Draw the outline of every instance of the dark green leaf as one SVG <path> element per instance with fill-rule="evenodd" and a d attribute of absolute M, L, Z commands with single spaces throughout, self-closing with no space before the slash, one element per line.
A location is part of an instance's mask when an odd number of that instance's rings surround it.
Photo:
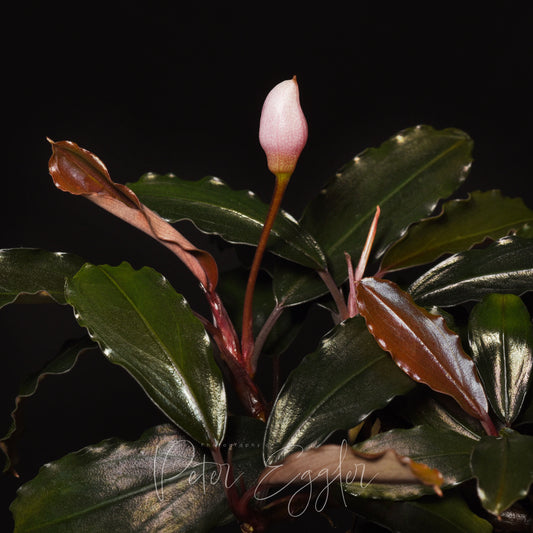
<path fill-rule="evenodd" d="M 74 308 L 79 323 L 86 328 L 110 361 L 127 369 L 158 407 L 175 423 L 200 443 L 209 445 L 221 443 L 225 431 L 226 411 L 225 391 L 220 371 L 214 360 L 209 338 L 201 322 L 196 318 L 183 297 L 177 294 L 164 277 L 148 267 L 136 271 L 126 262 L 117 267 L 85 265 L 67 285 L 67 300 Z"/>
<path fill-rule="evenodd" d="M 149 429 L 135 443 L 110 439 L 68 455 L 59 460 L 44 466 L 33 480 L 23 485 L 11 507 L 14 515 L 16 532 L 35 530 L 53 533 L 109 531 L 146 531 L 192 533 L 209 531 L 220 523 L 231 519 L 222 483 L 215 464 L 209 454 L 169 424 Z M 261 472 L 260 448 L 254 442 L 255 446 L 236 448 L 232 463 L 235 469 L 235 475 L 249 483 Z"/>
<path fill-rule="evenodd" d="M 456 254 L 439 263 L 415 281 L 408 290 L 419 305 L 453 306 L 467 301 L 480 300 L 487 294 L 498 292 L 520 294 L 533 290 L 533 239 L 523 239 L 519 237 L 512 236 L 503 238 L 483 249 L 475 249 Z"/>
<path fill-rule="evenodd" d="M 452 431 L 470 439 L 478 440 L 486 434 L 478 419 L 470 416 L 451 398 L 446 396 L 439 396 L 439 401 L 427 394 L 427 391 L 423 390 L 419 393 L 409 397 L 407 402 L 401 406 L 402 410 L 401 413 L 414 425 L 421 425 L 428 426 L 439 432 L 443 432 Z"/>
<path fill-rule="evenodd" d="M 163 175 L 148 173 L 141 177 L 139 181 L 128 185 L 138 196 L 142 202 L 155 211 L 169 222 L 175 222 L 186 219 L 190 220 L 202 231 L 212 234 L 217 234 L 229 242 L 247 244 L 257 246 L 269 207 L 250 191 L 235 191 L 229 188 L 226 183 L 219 179 L 210 177 L 197 181 L 182 180 L 171 174 Z M 323 269 L 325 265 L 324 255 L 315 240 L 286 212 L 282 211 L 278 215 L 270 236 L 268 248 L 271 252 L 284 258 L 315 269 Z"/>
<path fill-rule="evenodd" d="M 523 435 L 505 427 L 500 433 L 499 437 L 484 437 L 475 447 L 472 453 L 471 462 L 472 472 L 478 480 L 478 495 L 484 507 L 492 514 L 498 515 L 507 509 L 515 502 L 525 497 L 533 480 L 533 436 Z"/>
<path fill-rule="evenodd" d="M 399 502 L 372 500 L 347 496 L 347 502 L 349 509 L 366 518 L 389 529 L 394 532 L 411 533 L 429 532 L 434 533 L 491 533 L 493 529 L 490 523 L 473 513 L 463 499 L 453 495 L 441 499 L 431 498 L 414 501 Z"/>
<path fill-rule="evenodd" d="M 492 294 L 485 297 L 482 302 L 477 304 L 472 311 L 469 321 L 469 340 L 472 353 L 490 403 L 497 416 L 507 425 L 511 424 L 518 415 L 528 390 L 531 379 L 533 363 L 533 328 L 527 308 L 518 296 L 510 294 Z"/>
<path fill-rule="evenodd" d="M 15 400 L 15 406 L 11 413 L 12 423 L 7 433 L 0 440 L 0 447 L 6 454 L 6 464 L 4 470 L 5 472 L 13 466 L 15 455 L 12 445 L 11 440 L 15 435 L 17 430 L 16 417 L 21 401 L 25 398 L 32 396 L 36 391 L 40 382 L 49 375 L 55 375 L 67 373 L 73 368 L 81 354 L 88 350 L 96 348 L 96 344 L 87 337 L 85 337 L 77 341 L 68 343 L 55 358 L 50 361 L 42 370 L 26 379 L 21 385 L 17 396 Z"/>
<path fill-rule="evenodd" d="M 441 213 L 437 216 L 423 220 L 411 227 L 404 238 L 387 251 L 381 265 L 381 270 L 388 271 L 406 268 L 434 261 L 444 254 L 460 252 L 466 250 L 488 238 L 495 240 L 504 236 L 513 230 L 518 231 L 527 224 L 533 224 L 533 211 L 526 207 L 521 198 L 504 198 L 498 190 L 483 192 L 474 192 L 466 199 L 452 200 L 444 204 Z"/>
<path fill-rule="evenodd" d="M 407 393 L 415 384 L 394 364 L 389 355 L 380 348 L 367 330 L 363 318 L 356 317 L 342 323 L 325 337 L 316 351 L 306 357 L 290 375 L 279 394 L 267 424 L 264 447 L 264 456 L 267 463 L 277 462 L 296 449 L 319 445 L 335 430 L 351 428 L 360 422 L 373 411 L 385 407 L 395 396 Z"/>
<path fill-rule="evenodd" d="M 401 455 L 440 471 L 444 478 L 443 489 L 451 487 L 471 478 L 470 457 L 473 447 L 477 441 L 455 432 L 436 430 L 429 426 L 418 426 L 411 429 L 395 429 L 378 435 L 353 447 L 357 451 L 367 453 L 378 453 L 390 449 Z M 432 493 L 433 489 L 425 485 L 389 484 L 373 482 L 365 486 L 355 482 L 345 486 L 345 490 L 351 494 L 363 497 L 390 499 L 406 499 Z"/>
<path fill-rule="evenodd" d="M 380 257 L 390 245 L 400 239 L 411 224 L 432 213 L 440 199 L 447 198 L 465 179 L 471 163 L 472 140 L 463 132 L 455 129 L 436 130 L 427 126 L 419 126 L 402 131 L 381 145 L 364 151 L 343 167 L 306 209 L 300 224 L 314 236 L 326 254 L 329 269 L 338 285 L 347 279 L 345 252 L 356 258 L 361 254 L 377 205 L 382 209 L 374 243 L 373 258 Z M 287 280 L 275 280 L 276 294 L 280 302 L 287 296 L 286 305 L 294 305 L 317 297 L 326 292 L 323 283 L 311 271 L 295 272 L 276 273 L 275 278 L 287 275 Z"/>
<path fill-rule="evenodd" d="M 14 301 L 36 303 L 54 301 L 61 304 L 66 304 L 64 293 L 65 279 L 71 277 L 80 269 L 84 262 L 81 258 L 73 254 L 58 252 L 50 252 L 46 250 L 27 248 L 0 249 L 0 308 Z"/>

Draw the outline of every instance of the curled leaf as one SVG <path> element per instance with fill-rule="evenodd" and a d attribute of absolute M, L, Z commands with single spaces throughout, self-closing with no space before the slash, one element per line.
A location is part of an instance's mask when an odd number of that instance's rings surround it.
<path fill-rule="evenodd" d="M 181 259 L 207 290 L 213 291 L 218 281 L 218 269 L 215 261 L 209 253 L 197 248 L 162 218 L 142 204 L 133 191 L 124 185 L 116 183 L 112 180 L 107 169 L 101 160 L 93 154 L 70 141 L 53 142 L 49 139 L 53 152 L 49 162 L 49 171 L 57 188 L 75 195 L 81 195 L 157 240 Z"/>
<path fill-rule="evenodd" d="M 389 352 L 397 364 L 414 380 L 428 385 L 433 390 L 452 396 L 466 412 L 479 419 L 490 426 L 487 412 L 488 408 L 487 400 L 473 362 L 463 350 L 458 336 L 447 328 L 443 317 L 433 315 L 415 304 L 410 296 L 391 281 L 371 278 L 365 278 L 357 285 L 357 295 L 359 311 L 365 319 L 369 330 L 383 349 Z"/>
<path fill-rule="evenodd" d="M 439 488 L 443 481 L 442 475 L 436 470 L 398 454 L 392 449 L 373 454 L 359 452 L 351 448 L 345 442 L 340 445 L 330 444 L 289 455 L 281 464 L 267 466 L 259 478 L 258 487 L 277 485 L 304 484 L 311 487 L 313 483 L 326 483 L 330 484 L 336 482 L 370 484 L 374 482 L 384 483 L 427 484 L 435 487 L 436 492 L 441 493 Z"/>

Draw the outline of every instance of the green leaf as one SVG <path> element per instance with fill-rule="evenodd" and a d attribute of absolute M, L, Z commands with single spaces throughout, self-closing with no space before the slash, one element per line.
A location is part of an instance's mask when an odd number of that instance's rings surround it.
<path fill-rule="evenodd" d="M 447 198 L 465 179 L 471 164 L 472 141 L 464 132 L 454 129 L 436 130 L 427 126 L 418 126 L 400 132 L 377 148 L 367 149 L 342 168 L 305 210 L 300 225 L 314 236 L 326 255 L 328 262 L 328 268 L 339 285 L 347 279 L 345 252 L 356 258 L 361 254 L 377 205 L 382 209 L 374 242 L 373 258 L 381 257 L 388 247 L 402 237 L 411 224 L 431 214 L 440 199 Z M 278 302 L 287 297 L 286 305 L 293 305 L 313 299 L 325 293 L 325 286 L 315 274 L 309 271 L 295 272 L 288 271 L 275 274 Z M 283 276 L 287 276 L 287 280 L 276 280 Z"/>
<path fill-rule="evenodd" d="M 142 202 L 170 222 L 187 219 L 193 222 L 197 228 L 204 232 L 218 235 L 230 242 L 257 246 L 269 207 L 250 191 L 235 191 L 229 188 L 227 184 L 218 178 L 208 177 L 198 181 L 182 180 L 171 174 L 163 175 L 149 173 L 142 176 L 139 181 L 127 185 L 138 195 Z M 269 239 L 268 249 L 276 255 L 314 269 L 323 269 L 325 265 L 324 255 L 316 242 L 288 213 L 281 211 L 277 217 Z"/>
<path fill-rule="evenodd" d="M 110 361 L 124 367 L 139 383 L 155 404 L 175 423 L 200 443 L 207 445 L 218 445 L 224 436 L 226 417 L 226 399 L 221 373 L 214 360 L 209 338 L 201 322 L 196 318 L 183 297 L 175 292 L 166 279 L 152 269 L 145 267 L 136 272 L 127 262 L 117 267 L 85 265 L 67 285 L 67 300 L 73 306 L 79 323 L 86 328 Z"/>
<path fill-rule="evenodd" d="M 474 475 L 478 481 L 478 495 L 484 508 L 494 515 L 499 515 L 517 501 L 525 497 L 533 480 L 533 436 L 523 435 L 505 427 L 500 433 L 499 437 L 484 437 L 474 448 L 471 459 L 471 467 Z"/>
<path fill-rule="evenodd" d="M 466 199 L 456 199 L 445 203 L 439 215 L 421 221 L 410 228 L 406 236 L 387 251 L 381 265 L 381 271 L 392 271 L 432 262 L 444 254 L 461 252 L 489 238 L 495 241 L 513 231 L 518 231 L 526 225 L 533 224 L 533 211 L 528 208 L 520 198 L 508 198 L 501 195 L 500 191 L 493 190 L 485 192 L 474 192 Z"/>
<path fill-rule="evenodd" d="M 316 351 L 306 357 L 289 376 L 277 398 L 267 424 L 264 445 L 264 457 L 267 464 L 277 462 L 300 447 L 305 448 L 321 444 L 336 429 L 349 429 L 365 419 L 370 413 L 387 405 L 395 396 L 405 394 L 414 387 L 414 383 L 394 364 L 389 355 L 380 348 L 368 332 L 362 318 L 356 317 L 340 324 L 325 337 Z"/>
<path fill-rule="evenodd" d="M 35 478 L 21 487 L 11 507 L 15 521 L 15 532 L 35 530 L 54 533 L 105 531 L 147 531 L 191 533 L 206 532 L 231 518 L 221 479 L 212 458 L 201 448 L 169 424 L 152 428 L 144 433 L 137 441 L 132 442 L 110 439 L 68 455 L 43 467 Z M 236 448 L 232 461 L 237 478 L 242 477 L 248 484 L 261 472 L 260 448 L 256 446 Z"/>
<path fill-rule="evenodd" d="M 450 488 L 471 478 L 470 457 L 473 448 L 477 441 L 455 432 L 447 430 L 436 430 L 429 426 L 418 426 L 411 429 L 396 429 L 379 434 L 355 446 L 356 451 L 374 454 L 390 449 L 401 455 L 440 471 L 444 479 L 442 489 Z M 397 500 L 416 497 L 434 492 L 432 488 L 424 485 L 390 484 L 372 482 L 367 485 L 356 483 L 344 485 L 345 491 L 356 496 Z"/>
<path fill-rule="evenodd" d="M 62 304 L 66 303 L 64 293 L 65 279 L 70 278 L 79 270 L 84 263 L 83 259 L 73 254 L 58 252 L 50 252 L 45 250 L 29 248 L 0 249 L 0 308 L 14 302 L 21 302 L 38 303 L 52 301 Z"/>
<path fill-rule="evenodd" d="M 430 498 L 414 501 L 399 502 L 372 500 L 347 496 L 348 508 L 367 519 L 383 526 L 395 532 L 408 533 L 418 533 L 428 531 L 432 533 L 491 533 L 493 529 L 490 523 L 473 513 L 462 498 L 452 495 L 441 499 Z"/>
<path fill-rule="evenodd" d="M 401 413 L 414 425 L 421 425 L 428 426 L 439 432 L 445 432 L 452 431 L 470 439 L 479 440 L 482 436 L 486 434 L 478 419 L 470 416 L 451 398 L 446 396 L 439 396 L 439 402 L 425 391 L 420 391 L 420 393 L 412 395 L 408 399 L 408 401 L 401 406 Z"/>
<path fill-rule="evenodd" d="M 472 311 L 469 320 L 469 342 L 476 365 L 492 408 L 500 419 L 509 426 L 519 414 L 530 384 L 533 365 L 533 328 L 527 307 L 518 296 L 510 294 L 492 294 L 485 297 L 482 302 L 477 304 Z"/>
<path fill-rule="evenodd" d="M 487 294 L 498 292 L 520 294 L 533 290 L 533 239 L 523 239 L 514 235 L 500 239 L 484 249 L 475 249 L 456 254 L 441 262 L 417 279 L 408 289 L 415 301 L 420 305 L 452 306 L 472 300 L 480 300 Z"/>
<path fill-rule="evenodd" d="M 80 355 L 88 350 L 96 348 L 96 344 L 87 337 L 75 341 L 69 342 L 65 345 L 57 356 L 45 365 L 43 369 L 24 380 L 19 389 L 18 395 L 15 399 L 15 406 L 11 413 L 12 422 L 10 427 L 6 434 L 0 439 L 0 447 L 6 455 L 6 461 L 4 472 L 14 467 L 17 458 L 12 441 L 16 439 L 17 431 L 17 414 L 22 400 L 31 396 L 35 393 L 41 381 L 48 376 L 68 373 L 75 365 Z"/>

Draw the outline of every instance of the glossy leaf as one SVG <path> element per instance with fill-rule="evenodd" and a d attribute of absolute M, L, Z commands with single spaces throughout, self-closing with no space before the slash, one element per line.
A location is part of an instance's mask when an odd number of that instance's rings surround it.
<path fill-rule="evenodd" d="M 389 449 L 374 453 L 361 452 L 344 443 L 340 445 L 330 444 L 307 450 L 290 454 L 281 464 L 267 466 L 259 478 L 258 486 L 300 484 L 312 487 L 312 484 L 342 482 L 351 483 L 355 481 L 360 484 L 382 483 L 394 483 L 419 486 L 427 484 L 433 485 L 437 491 L 442 482 L 442 477 L 439 472 L 429 468 L 425 464 L 416 463 L 407 457 L 403 457 L 394 450 Z"/>
<path fill-rule="evenodd" d="M 471 458 L 471 467 L 474 475 L 478 481 L 478 495 L 485 509 L 494 515 L 498 515 L 507 509 L 514 503 L 527 495 L 530 486 L 533 482 L 533 436 L 523 435 L 505 427 L 500 433 L 499 437 L 484 437 L 474 448 Z"/>
<path fill-rule="evenodd" d="M 439 396 L 438 401 L 422 389 L 419 394 L 411 395 L 401 407 L 401 414 L 414 425 L 421 425 L 433 428 L 436 432 L 452 432 L 457 433 L 469 439 L 478 440 L 486 434 L 481 424 L 477 419 L 469 415 L 451 398 L 447 396 Z"/>
<path fill-rule="evenodd" d="M 416 302 L 420 305 L 452 306 L 469 301 L 481 300 L 486 294 L 500 292 L 520 295 L 533 289 L 533 239 L 524 239 L 510 235 L 501 239 L 483 249 L 475 249 L 456 254 L 444 260 L 417 279 L 408 290 Z"/>
<path fill-rule="evenodd" d="M 325 337 L 316 351 L 306 357 L 289 376 L 277 398 L 267 424 L 264 446 L 264 457 L 267 464 L 276 463 L 293 451 L 319 445 L 334 431 L 340 429 L 348 430 L 366 418 L 370 413 L 387 405 L 395 396 L 405 394 L 414 387 L 414 383 L 396 367 L 387 353 L 381 350 L 367 330 L 363 320 L 358 316 L 340 324 Z"/>
<path fill-rule="evenodd" d="M 359 311 L 365 319 L 369 330 L 383 349 L 387 350 L 398 365 L 413 379 L 427 385 L 436 391 L 453 397 L 466 412 L 481 420 L 487 420 L 488 404 L 473 362 L 463 350 L 458 336 L 447 328 L 443 317 L 433 315 L 415 304 L 410 296 L 391 281 L 365 277 L 357 286 L 357 298 Z"/>
<path fill-rule="evenodd" d="M 146 266 L 137 272 L 126 262 L 117 267 L 85 265 L 67 285 L 67 300 L 74 308 L 79 323 L 86 328 L 110 361 L 124 367 L 139 383 L 155 404 L 175 423 L 200 443 L 208 445 L 217 445 L 224 436 L 226 413 L 225 393 L 221 374 L 213 358 L 210 340 L 203 326 L 195 316 L 182 296 L 176 293 L 164 277 Z"/>
<path fill-rule="evenodd" d="M 36 391 L 41 381 L 47 376 L 52 375 L 64 374 L 71 371 L 81 354 L 89 350 L 97 347 L 95 343 L 86 336 L 80 340 L 67 343 L 56 357 L 49 362 L 42 370 L 24 380 L 19 389 L 18 395 L 15 399 L 15 406 L 11 413 L 12 423 L 7 433 L 0 440 L 0 447 L 6 455 L 6 462 L 4 470 L 14 469 L 16 459 L 16 452 L 12 441 L 15 437 L 17 433 L 17 416 L 21 401 L 33 395 Z"/>
<path fill-rule="evenodd" d="M 142 204 L 131 189 L 112 180 L 107 169 L 101 160 L 93 154 L 70 141 L 53 142 L 49 140 L 52 147 L 52 155 L 49 162 L 49 171 L 55 184 L 59 189 L 75 195 L 81 195 L 155 239 L 176 255 L 190 270 L 206 290 L 214 290 L 218 280 L 218 268 L 213 258 L 209 253 L 197 248 L 158 215 Z"/>
<path fill-rule="evenodd" d="M 65 279 L 73 276 L 84 264 L 84 260 L 74 254 L 59 252 L 50 252 L 45 250 L 29 248 L 14 248 L 0 250 L 0 308 L 14 302 L 23 302 L 36 303 L 52 301 L 62 304 L 66 304 L 64 292 Z"/>
<path fill-rule="evenodd" d="M 425 464 L 430 468 L 438 470 L 443 476 L 442 489 L 450 488 L 471 478 L 470 457 L 473 448 L 477 441 L 455 432 L 447 430 L 436 430 L 429 426 L 419 426 L 409 429 L 396 429 L 381 433 L 355 446 L 356 451 L 373 454 L 383 452 L 388 449 L 392 449 L 401 456 L 409 457 L 412 461 Z M 400 483 L 387 483 L 376 480 L 365 486 L 358 482 L 343 486 L 347 492 L 356 496 L 385 499 L 407 499 L 431 493 L 433 489 L 429 486 Z"/>
<path fill-rule="evenodd" d="M 493 294 L 487 296 L 472 310 L 469 321 L 469 340 L 474 360 L 482 381 L 490 403 L 497 416 L 507 425 L 511 424 L 518 415 L 528 391 L 531 380 L 533 364 L 533 328 L 527 308 L 518 296 L 506 294 Z"/>
<path fill-rule="evenodd" d="M 229 242 L 257 246 L 269 207 L 250 191 L 234 191 L 223 181 L 217 178 L 210 177 L 197 181 L 183 180 L 171 174 L 161 175 L 149 173 L 141 177 L 139 181 L 127 185 L 137 194 L 141 201 L 169 222 L 175 222 L 186 219 L 191 221 L 203 232 L 219 235 Z M 270 235 L 267 249 L 276 255 L 314 269 L 323 269 L 325 265 L 324 255 L 315 240 L 286 212 L 280 210 Z"/>
<path fill-rule="evenodd" d="M 300 223 L 302 227 L 314 236 L 326 255 L 328 262 L 328 267 L 338 285 L 348 279 L 344 252 L 348 252 L 353 257 L 359 257 L 377 206 L 382 209 L 373 248 L 373 259 L 382 256 L 386 249 L 403 236 L 409 226 L 432 213 L 440 199 L 447 198 L 465 179 L 471 163 L 472 140 L 463 132 L 455 129 L 436 130 L 427 126 L 418 126 L 400 132 L 377 148 L 367 149 L 342 168 L 306 209 Z M 320 278 L 310 271 L 286 271 L 282 269 L 274 275 L 277 299 L 281 301 L 286 300 L 286 305 L 293 305 L 313 299 L 325 293 L 326 289 Z"/>
<path fill-rule="evenodd" d="M 438 216 L 425 219 L 412 226 L 404 238 L 387 251 L 381 265 L 381 271 L 391 271 L 410 267 L 435 261 L 442 255 L 464 251 L 488 238 L 495 240 L 505 236 L 512 231 L 518 231 L 526 225 L 533 225 L 533 211 L 527 207 L 520 198 L 508 198 L 501 195 L 500 191 L 494 190 L 485 192 L 475 191 L 466 199 L 457 199 L 446 202 Z"/>
<path fill-rule="evenodd" d="M 459 496 L 447 496 L 442 499 L 433 498 L 420 500 L 399 502 L 372 500 L 347 496 L 347 505 L 349 509 L 371 521 L 381 525 L 393 531 L 404 533 L 418 533 L 428 531 L 432 533 L 491 533 L 493 529 L 490 523 L 472 512 L 466 502 Z"/>
<path fill-rule="evenodd" d="M 43 467 L 33 480 L 23 485 L 11 507 L 14 516 L 16 532 L 35 530 L 53 533 L 80 531 L 114 531 L 205 532 L 232 518 L 222 484 L 229 481 L 219 475 L 215 464 L 209 454 L 169 424 L 149 429 L 136 441 L 132 442 L 110 439 L 68 455 Z M 236 448 L 233 459 L 236 477 L 248 481 L 258 475 L 261 466 L 259 447 Z"/>

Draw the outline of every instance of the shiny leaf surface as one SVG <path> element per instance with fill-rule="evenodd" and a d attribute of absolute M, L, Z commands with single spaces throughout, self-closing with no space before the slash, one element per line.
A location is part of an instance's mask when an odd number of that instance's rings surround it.
<path fill-rule="evenodd" d="M 431 214 L 440 199 L 447 198 L 465 179 L 471 163 L 472 140 L 463 132 L 455 129 L 436 130 L 427 126 L 419 126 L 402 131 L 378 147 L 365 150 L 340 170 L 306 209 L 300 223 L 317 241 L 326 255 L 329 269 L 338 284 L 348 279 L 344 252 L 348 252 L 353 257 L 359 257 L 377 206 L 382 209 L 373 248 L 373 258 L 379 258 L 390 245 L 402 237 L 411 224 Z M 310 300 L 326 292 L 324 285 L 316 275 L 309 271 L 280 271 L 275 276 L 276 294 L 280 302 L 287 297 L 287 305 L 293 305 Z M 287 277 L 281 281 L 276 278 Z"/>
<path fill-rule="evenodd" d="M 234 191 L 223 181 L 217 178 L 210 177 L 197 181 L 182 180 L 172 174 L 162 175 L 150 173 L 141 177 L 139 181 L 127 185 L 137 194 L 141 201 L 169 222 L 175 222 L 186 219 L 191 221 L 203 232 L 219 235 L 229 242 L 257 246 L 269 207 L 250 191 Z M 323 269 L 325 265 L 324 255 L 315 240 L 286 212 L 279 211 L 269 238 L 268 248 L 271 252 L 284 258 L 314 269 Z"/>
<path fill-rule="evenodd" d="M 59 252 L 50 252 L 45 250 L 29 248 L 0 249 L 0 308 L 14 302 L 23 302 L 36 303 L 53 301 L 62 304 L 66 304 L 64 292 L 65 279 L 73 276 L 84 264 L 84 260 L 74 254 Z"/>
<path fill-rule="evenodd" d="M 511 424 L 519 413 L 529 388 L 533 365 L 533 328 L 527 307 L 517 295 L 493 294 L 487 296 L 472 310 L 469 321 L 469 340 L 472 354 L 490 403 L 497 416 L 507 425 Z"/>
<path fill-rule="evenodd" d="M 436 498 L 412 501 L 399 502 L 371 500 L 347 496 L 347 502 L 348 508 L 371 521 L 381 525 L 393 531 L 401 531 L 401 533 L 418 533 L 427 531 L 433 533 L 491 533 L 493 529 L 490 523 L 472 512 L 466 502 L 460 497 L 453 495 L 442 499 Z"/>
<path fill-rule="evenodd" d="M 381 350 L 367 330 L 364 322 L 359 316 L 341 323 L 325 337 L 316 351 L 306 357 L 289 376 L 277 398 L 267 424 L 264 446 L 265 463 L 277 462 L 293 451 L 321 444 L 336 429 L 348 429 L 359 423 L 373 411 L 385 407 L 395 396 L 405 394 L 414 387 L 414 383 L 396 367 L 387 353 Z"/>
<path fill-rule="evenodd" d="M 110 439 L 68 455 L 43 467 L 33 480 L 23 485 L 11 507 L 15 520 L 15 532 L 35 530 L 51 533 L 109 531 L 147 531 L 193 533 L 210 531 L 220 523 L 231 519 L 222 483 L 227 481 L 218 475 L 217 468 L 209 454 L 169 424 L 149 429 L 136 441 L 132 442 Z M 249 482 L 257 476 L 261 467 L 259 447 L 236 448 L 233 460 L 236 475 Z"/>
<path fill-rule="evenodd" d="M 355 446 L 355 450 L 365 453 L 379 453 L 389 449 L 418 463 L 422 463 L 433 469 L 437 469 L 443 476 L 442 489 L 449 488 L 471 478 L 470 457 L 473 448 L 477 441 L 449 430 L 436 430 L 429 426 L 418 426 L 411 429 L 396 429 L 379 434 Z M 348 493 L 364 497 L 399 500 L 416 497 L 433 492 L 429 486 L 400 483 L 386 483 L 375 480 L 366 486 L 362 486 L 358 483 L 349 484 L 344 487 Z"/>
<path fill-rule="evenodd" d="M 16 452 L 11 441 L 17 431 L 17 415 L 21 401 L 33 395 L 36 391 L 41 381 L 49 375 L 56 375 L 68 373 L 75 365 L 80 355 L 85 352 L 91 349 L 97 348 L 97 345 L 86 336 L 80 340 L 67 343 L 56 357 L 49 362 L 43 369 L 24 380 L 15 399 L 15 406 L 11 413 L 12 423 L 7 433 L 0 440 L 0 447 L 6 455 L 6 464 L 4 470 L 5 471 L 15 466 L 16 458 Z"/>
<path fill-rule="evenodd" d="M 421 221 L 410 228 L 406 236 L 387 251 L 381 265 L 381 270 L 390 271 L 432 262 L 444 254 L 460 252 L 466 250 L 488 238 L 495 240 L 505 236 L 512 231 L 518 231 L 526 225 L 533 225 L 533 211 L 526 206 L 520 198 L 509 198 L 502 196 L 498 190 L 483 192 L 475 191 L 466 199 L 452 200 L 445 203 L 439 215 Z"/>
<path fill-rule="evenodd" d="M 67 300 L 73 306 L 79 323 L 86 328 L 110 361 L 124 367 L 139 383 L 155 404 L 175 423 L 201 444 L 219 444 L 224 435 L 226 415 L 225 393 L 221 374 L 213 358 L 210 340 L 203 326 L 195 316 L 182 296 L 176 293 L 164 277 L 148 267 L 136 271 L 126 262 L 117 267 L 85 265 L 67 285 Z"/>
<path fill-rule="evenodd" d="M 434 390 L 452 396 L 466 412 L 481 420 L 487 420 L 488 404 L 473 362 L 463 350 L 458 336 L 449 330 L 441 316 L 431 314 L 415 304 L 410 296 L 391 281 L 371 278 L 365 278 L 357 285 L 357 297 L 360 314 L 365 318 L 369 330 L 383 349 L 388 351 L 396 363 L 414 380 L 426 384 Z"/>
<path fill-rule="evenodd" d="M 197 248 L 158 215 L 142 204 L 131 189 L 112 180 L 107 169 L 101 160 L 92 153 L 70 141 L 50 142 L 52 147 L 52 155 L 49 161 L 49 171 L 56 186 L 61 190 L 76 195 L 81 195 L 155 239 L 174 253 L 189 269 L 206 289 L 214 290 L 218 280 L 218 268 L 213 258 L 209 253 Z"/>
<path fill-rule="evenodd" d="M 408 291 L 419 305 L 453 306 L 469 301 L 481 300 L 486 294 L 497 292 L 520 294 L 533 290 L 533 240 L 511 236 L 502 238 L 484 249 L 475 249 L 456 254 L 441 262 L 420 277 L 409 287 Z"/>
<path fill-rule="evenodd" d="M 474 475 L 478 481 L 478 495 L 485 509 L 494 515 L 498 515 L 507 509 L 515 502 L 525 497 L 533 480 L 533 436 L 523 435 L 505 427 L 500 433 L 499 437 L 484 437 L 474 448 L 471 458 L 471 467 Z"/>
<path fill-rule="evenodd" d="M 447 396 L 440 396 L 438 401 L 421 390 L 419 394 L 410 396 L 407 403 L 402 406 L 402 414 L 414 425 L 421 425 L 430 427 L 439 432 L 447 432 L 451 431 L 459 434 L 469 439 L 479 440 L 485 433 L 481 424 L 476 418 L 472 417 L 459 407 L 457 403 L 451 398 Z"/>

